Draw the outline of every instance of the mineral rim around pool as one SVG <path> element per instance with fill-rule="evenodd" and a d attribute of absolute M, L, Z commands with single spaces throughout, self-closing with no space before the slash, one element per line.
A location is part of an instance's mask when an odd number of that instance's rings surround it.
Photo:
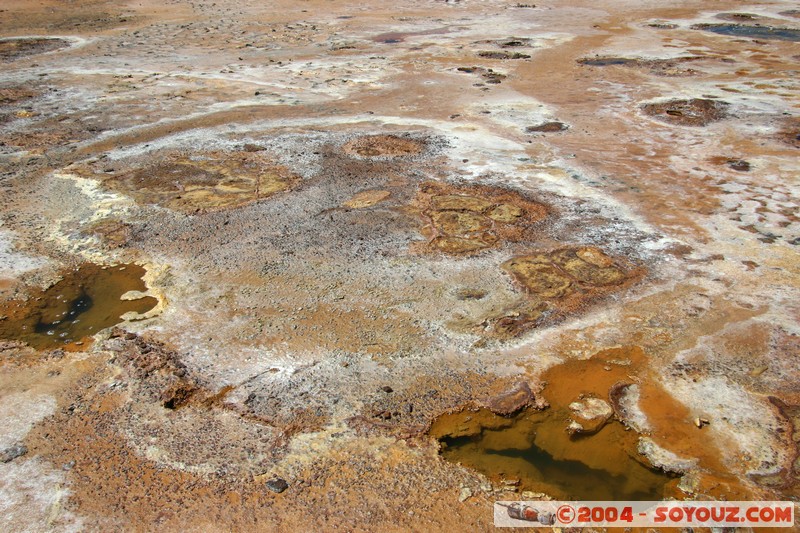
<path fill-rule="evenodd" d="M 799 498 L 797 355 L 800 351 L 798 150 L 800 129 L 796 6 L 787 0 L 736 5 L 720 1 L 515 3 L 511 2 L 274 2 L 267 6 L 230 1 L 117 3 L 5 0 L 0 12 L 0 493 L 2 531 L 146 530 L 453 530 L 489 530 L 493 501 L 543 498 L 781 500 Z"/>

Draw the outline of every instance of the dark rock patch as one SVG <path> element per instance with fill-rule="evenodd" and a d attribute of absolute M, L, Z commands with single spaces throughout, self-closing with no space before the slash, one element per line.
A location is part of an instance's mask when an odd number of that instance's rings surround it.
<path fill-rule="evenodd" d="M 511 53 L 499 51 L 480 51 L 477 55 L 482 58 L 489 59 L 509 60 L 520 59 L 527 59 L 531 57 L 530 55 L 521 53 Z"/>
<path fill-rule="evenodd" d="M 264 485 L 271 491 L 277 493 L 281 493 L 288 489 L 289 485 L 284 479 L 279 478 L 275 478 L 267 481 Z"/>
<path fill-rule="evenodd" d="M 7 463 L 19 457 L 26 455 L 28 451 L 27 447 L 21 444 L 16 444 L 0 451 L 0 462 Z"/>
<path fill-rule="evenodd" d="M 533 126 L 529 126 L 525 128 L 526 133 L 551 133 L 565 131 L 570 127 L 566 124 L 561 122 L 555 121 L 549 121 Z"/>
<path fill-rule="evenodd" d="M 50 38 L 18 38 L 10 39 L 0 40 L 0 61 L 9 62 L 24 57 L 32 55 L 45 53 L 69 46 L 69 41 L 64 39 Z"/>
<path fill-rule="evenodd" d="M 722 35 L 738 37 L 745 37 L 757 39 L 776 40 L 795 42 L 800 41 L 800 30 L 796 29 L 765 26 L 730 24 L 697 24 L 690 27 L 693 29 L 707 31 Z"/>
<path fill-rule="evenodd" d="M 704 126 L 712 122 L 727 118 L 728 103 L 709 99 L 681 99 L 662 102 L 643 104 L 642 109 L 645 114 L 671 124 L 687 126 Z"/>

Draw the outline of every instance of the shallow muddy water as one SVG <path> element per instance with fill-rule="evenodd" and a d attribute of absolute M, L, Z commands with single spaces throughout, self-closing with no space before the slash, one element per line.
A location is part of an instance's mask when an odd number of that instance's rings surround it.
<path fill-rule="evenodd" d="M 589 500 L 657 500 L 675 495 L 678 478 L 653 467 L 647 458 L 639 453 L 639 430 L 650 424 L 654 435 L 659 433 L 658 426 L 668 426 L 692 450 L 708 445 L 694 427 L 687 427 L 681 407 L 656 385 L 644 386 L 639 404 L 646 420 L 632 422 L 619 414 L 621 385 L 641 378 L 648 355 L 637 347 L 625 347 L 597 353 L 588 359 L 568 361 L 550 368 L 542 376 L 545 387 L 540 394 L 549 406 L 545 410 L 524 409 L 511 416 L 501 416 L 487 409 L 467 409 L 442 415 L 434 420 L 428 433 L 440 442 L 442 458 L 479 471 L 497 483 L 516 482 L 519 489 L 545 493 L 557 498 L 571 498 Z"/>
<path fill-rule="evenodd" d="M 157 299 L 148 296 L 133 300 L 121 300 L 122 295 L 130 291 L 145 291 L 146 287 L 142 279 L 145 269 L 137 265 L 117 265 L 108 267 L 87 263 L 76 270 L 68 272 L 62 280 L 41 293 L 31 295 L 27 301 L 12 301 L 5 305 L 0 314 L 6 318 L 0 321 L 0 338 L 22 341 L 37 349 L 69 348 L 101 330 L 119 323 L 127 312 L 143 313 L 153 308 L 157 303 Z"/>
<path fill-rule="evenodd" d="M 509 418 L 496 415 L 487 410 L 462 412 L 442 417 L 433 425 L 432 432 L 440 436 L 441 452 L 445 459 L 476 469 L 496 481 L 519 481 L 519 489 L 548 493 L 556 497 L 589 500 L 658 500 L 663 498 L 668 485 L 674 478 L 647 467 L 635 457 L 635 436 L 617 422 L 611 422 L 594 435 L 567 435 L 561 413 L 526 411 Z"/>

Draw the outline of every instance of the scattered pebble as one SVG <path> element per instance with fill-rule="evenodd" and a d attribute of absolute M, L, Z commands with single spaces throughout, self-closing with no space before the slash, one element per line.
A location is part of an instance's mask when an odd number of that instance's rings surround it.
<path fill-rule="evenodd" d="M 28 451 L 27 447 L 21 444 L 16 444 L 0 451 L 0 462 L 7 463 L 19 457 L 26 455 Z"/>
<path fill-rule="evenodd" d="M 281 478 L 274 478 L 265 482 L 265 486 L 271 491 L 277 493 L 281 493 L 288 489 L 289 485 L 288 485 L 287 481 Z"/>

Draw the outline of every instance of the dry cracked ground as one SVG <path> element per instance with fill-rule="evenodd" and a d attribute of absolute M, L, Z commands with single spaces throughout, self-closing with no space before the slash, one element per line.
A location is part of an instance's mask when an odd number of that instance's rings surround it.
<path fill-rule="evenodd" d="M 0 4 L 0 525 L 3 531 L 453 530 L 492 530 L 492 501 L 525 498 L 797 500 L 800 495 L 800 212 L 800 12 L 790 0 L 546 1 L 532 5 L 501 0 L 346 2 L 7 0 Z"/>

